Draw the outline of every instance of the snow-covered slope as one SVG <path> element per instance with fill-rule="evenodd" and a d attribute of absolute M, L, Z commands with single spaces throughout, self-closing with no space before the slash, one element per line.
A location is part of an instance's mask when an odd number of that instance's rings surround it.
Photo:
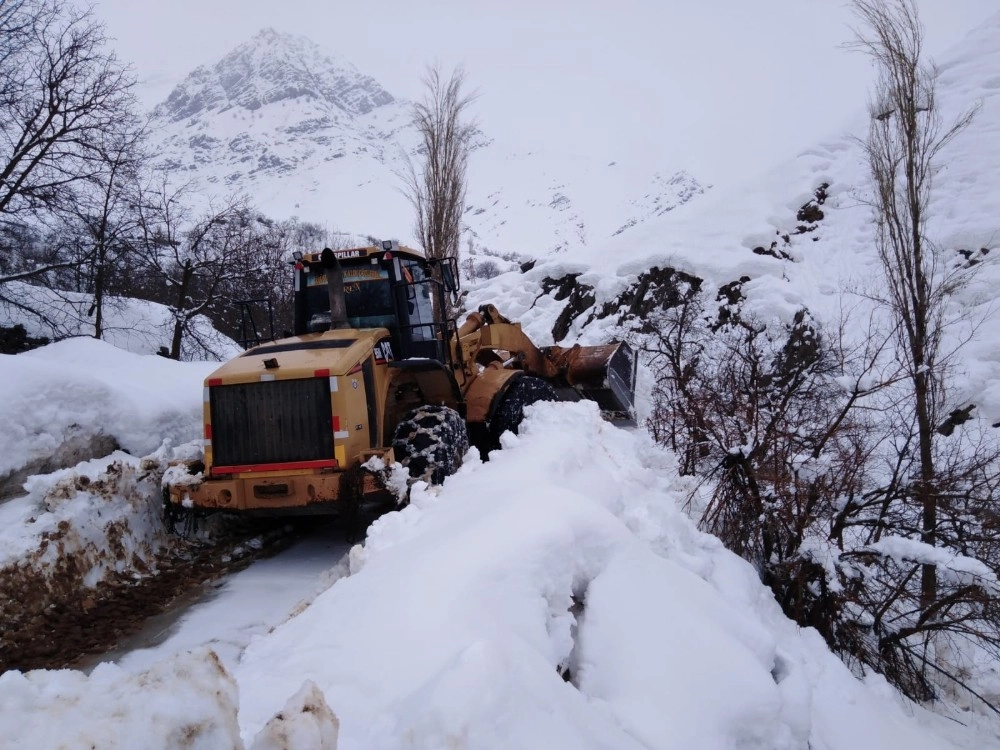
<path fill-rule="evenodd" d="M 152 124 L 160 165 L 178 181 L 193 179 L 206 190 L 247 192 L 264 212 L 279 219 L 292 214 L 341 230 L 409 239 L 413 212 L 402 191 L 407 155 L 415 156 L 418 138 L 410 123 L 411 103 L 398 100 L 351 64 L 305 38 L 264 30 L 210 67 L 198 67 L 154 110 Z M 558 144 L 502 144 L 492 140 L 485 122 L 472 157 L 466 222 L 476 245 L 505 253 L 540 253 L 599 242 L 682 205 L 706 190 L 692 175 L 660 165 L 599 162 L 592 154 L 565 154 Z"/>
<path fill-rule="evenodd" d="M 621 431 L 602 421 L 594 404 L 536 404 L 519 436 L 506 435 L 503 450 L 484 465 L 473 458 L 439 490 L 416 492 L 410 507 L 382 518 L 352 556 L 352 573 L 318 598 L 309 609 L 248 649 L 235 673 L 241 692 L 241 725 L 249 738 L 307 678 L 317 684 L 340 719 L 342 747 L 603 748 L 934 748 L 983 740 L 973 732 L 951 731 L 947 721 L 899 702 L 879 679 L 865 685 L 855 679 L 814 633 L 802 632 L 785 618 L 751 566 L 699 531 L 681 509 L 691 484 L 677 477 L 675 463 L 640 432 Z"/>
<path fill-rule="evenodd" d="M 735 188 L 719 191 L 609 241 L 575 248 L 572 254 L 551 259 L 539 252 L 537 264 L 527 273 L 510 272 L 471 289 L 466 307 L 502 300 L 504 314 L 523 322 L 529 334 L 542 343 L 561 339 L 597 343 L 621 332 L 639 279 L 653 268 L 686 274 L 701 280 L 712 301 L 720 287 L 736 282 L 745 299 L 744 312 L 772 325 L 786 323 L 803 306 L 834 332 L 845 318 L 848 340 L 865 338 L 872 300 L 882 282 L 875 249 L 871 210 L 866 203 L 868 179 L 859 138 L 868 133 L 862 92 L 852 126 L 763 175 Z M 1000 420 L 1000 344 L 994 317 L 1000 286 L 1000 61 L 1000 15 L 995 15 L 967 36 L 940 64 L 939 103 L 946 124 L 977 104 L 982 107 L 970 127 L 942 151 L 929 210 L 928 234 L 947 269 L 974 268 L 952 299 L 951 325 L 944 350 L 969 338 L 954 376 L 954 407 L 975 401 L 978 415 L 992 424 Z M 656 304 L 649 288 L 647 306 Z"/>

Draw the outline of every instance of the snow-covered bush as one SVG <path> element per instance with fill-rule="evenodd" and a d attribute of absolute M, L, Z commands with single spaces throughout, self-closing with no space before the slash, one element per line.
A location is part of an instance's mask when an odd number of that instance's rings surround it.
<path fill-rule="evenodd" d="M 803 308 L 787 322 L 758 320 L 744 312 L 738 283 L 718 295 L 724 304 L 712 309 L 703 294 L 692 292 L 645 322 L 641 340 L 658 375 L 648 426 L 658 441 L 677 452 L 683 472 L 705 476 L 712 484 L 711 501 L 701 510 L 701 524 L 755 566 L 789 617 L 820 632 L 835 651 L 856 668 L 880 671 L 912 698 L 931 699 L 944 687 L 961 684 L 993 704 L 998 700 L 995 669 L 976 667 L 976 656 L 1000 657 L 1000 526 L 992 509 L 999 466 L 997 437 L 988 429 L 953 429 L 935 440 L 935 492 L 939 498 L 936 545 L 921 542 L 923 505 L 918 498 L 919 469 L 914 447 L 916 415 L 886 336 L 872 330 L 863 347 L 850 349 L 839 332 L 824 331 Z M 921 601 L 921 569 L 929 563 L 937 567 L 938 594 L 932 603 Z"/>

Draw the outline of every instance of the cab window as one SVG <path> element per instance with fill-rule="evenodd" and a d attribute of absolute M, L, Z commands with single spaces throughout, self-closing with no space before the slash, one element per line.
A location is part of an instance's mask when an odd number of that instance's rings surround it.
<path fill-rule="evenodd" d="M 349 326 L 353 328 L 395 328 L 396 321 L 389 276 L 386 270 L 370 265 L 343 268 L 344 280 L 345 302 Z M 330 325 L 329 295 L 327 290 L 325 273 L 311 274 L 308 282 L 307 301 L 309 310 L 308 327 L 310 331 L 325 331 Z"/>
<path fill-rule="evenodd" d="M 410 325 L 412 326 L 412 339 L 418 341 L 432 340 L 436 338 L 434 311 L 432 299 L 432 284 L 422 264 L 418 261 L 411 259 L 403 259 L 402 264 L 403 280 L 407 283 L 406 294 Z"/>

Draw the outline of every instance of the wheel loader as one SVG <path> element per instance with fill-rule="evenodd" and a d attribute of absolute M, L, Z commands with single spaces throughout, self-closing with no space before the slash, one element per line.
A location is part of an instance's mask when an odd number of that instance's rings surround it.
<path fill-rule="evenodd" d="M 593 399 L 611 418 L 628 419 L 632 416 L 636 367 L 634 355 L 625 342 L 589 347 L 538 347 L 491 304 L 469 314 L 461 326 L 444 316 L 446 296 L 458 293 L 457 259 L 428 260 L 422 253 L 389 240 L 366 247 L 319 252 L 297 257 L 295 267 L 293 335 L 252 347 L 216 370 L 203 383 L 204 458 L 172 466 L 165 476 L 165 510 L 170 517 L 226 511 L 255 515 L 354 514 L 360 506 L 392 508 L 399 500 L 385 487 L 385 468 L 398 460 L 412 477 L 437 484 L 457 468 L 471 441 L 484 455 L 499 447 L 500 434 L 517 430 L 527 404 L 540 400 Z"/>

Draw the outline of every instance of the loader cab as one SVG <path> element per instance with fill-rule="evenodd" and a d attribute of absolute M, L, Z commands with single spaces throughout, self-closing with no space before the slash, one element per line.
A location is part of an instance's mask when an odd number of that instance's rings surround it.
<path fill-rule="evenodd" d="M 342 268 L 344 297 L 348 328 L 385 328 L 389 330 L 396 358 L 427 358 L 445 362 L 449 355 L 448 336 L 456 323 L 444 319 L 444 294 L 457 291 L 457 264 L 454 257 L 431 263 L 415 250 L 387 242 L 375 247 L 333 251 Z M 295 282 L 295 335 L 327 331 L 331 325 L 330 300 L 327 285 L 327 269 L 321 264 L 319 252 L 297 260 Z"/>

